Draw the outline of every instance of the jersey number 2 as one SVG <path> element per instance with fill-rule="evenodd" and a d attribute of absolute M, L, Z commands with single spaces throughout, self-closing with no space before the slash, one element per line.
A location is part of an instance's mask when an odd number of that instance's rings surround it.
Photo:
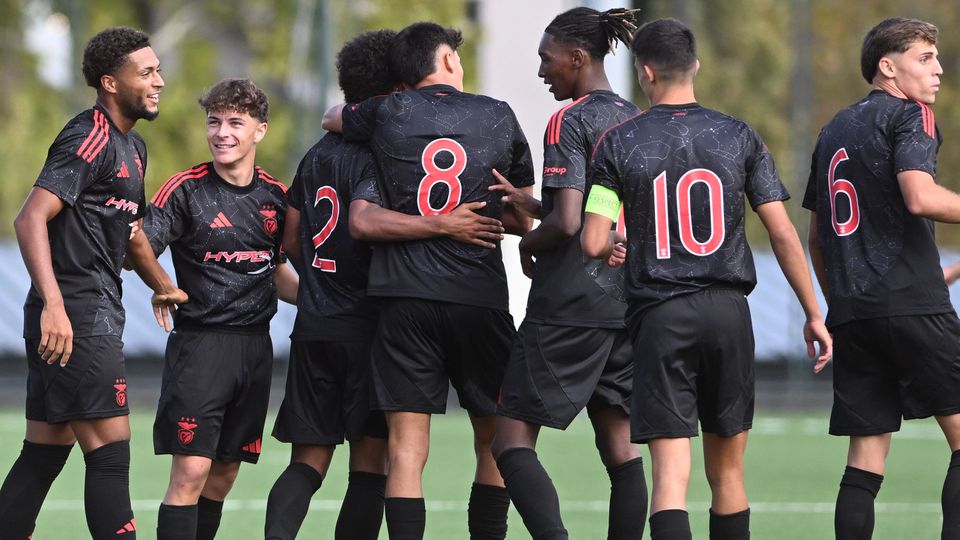
<path fill-rule="evenodd" d="M 706 256 L 718 251 L 725 238 L 723 192 L 721 180 L 714 172 L 703 168 L 691 170 L 682 175 L 676 187 L 676 200 L 679 232 L 682 246 L 690 253 L 697 256 Z M 668 210 L 667 175 L 665 170 L 654 181 L 655 231 L 657 259 L 669 259 L 671 255 Z M 709 192 L 710 220 L 710 237 L 704 242 L 699 241 L 694 237 L 691 207 L 690 191 L 698 183 L 705 184 Z"/>
<path fill-rule="evenodd" d="M 857 230 L 860 221 L 858 199 L 857 193 L 853 184 L 845 179 L 836 178 L 836 171 L 840 163 L 849 159 L 845 148 L 840 148 L 831 159 L 828 172 L 829 191 L 831 210 L 831 218 L 833 229 L 838 236 L 848 236 Z M 850 211 L 848 219 L 841 224 L 838 220 L 836 208 L 837 204 L 837 196 L 843 194 L 848 200 Z"/>
<path fill-rule="evenodd" d="M 319 233 L 313 236 L 312 241 L 315 251 L 327 241 L 338 224 L 340 211 L 338 195 L 335 189 L 329 186 L 323 186 L 317 190 L 314 206 L 319 205 L 322 200 L 326 200 L 330 202 L 332 206 L 330 217 Z M 316 254 L 311 266 L 319 269 L 323 272 L 336 272 L 337 269 L 335 260 L 322 258 Z"/>
<path fill-rule="evenodd" d="M 466 167 L 467 159 L 465 150 L 457 141 L 447 138 L 441 138 L 433 141 L 427 145 L 422 154 L 421 161 L 425 174 L 418 187 L 417 203 L 420 214 L 424 216 L 446 214 L 450 212 L 458 206 L 460 202 L 462 188 L 459 176 L 463 173 Z M 447 202 L 439 208 L 434 208 L 430 202 L 430 196 L 433 188 L 440 183 L 445 184 L 448 189 Z M 436 163 L 437 155 L 442 152 L 449 152 L 453 157 L 453 163 L 447 168 L 440 168 Z"/>

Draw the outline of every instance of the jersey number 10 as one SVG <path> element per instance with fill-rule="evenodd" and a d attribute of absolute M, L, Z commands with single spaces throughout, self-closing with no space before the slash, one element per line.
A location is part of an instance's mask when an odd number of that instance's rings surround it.
<path fill-rule="evenodd" d="M 710 170 L 699 168 L 688 171 L 682 175 L 676 186 L 676 201 L 679 233 L 682 246 L 690 253 L 697 256 L 707 256 L 717 251 L 721 246 L 725 238 L 723 189 L 720 178 Z M 671 258 L 668 210 L 667 175 L 665 170 L 656 177 L 653 184 L 654 190 L 655 230 L 657 259 L 667 259 Z M 710 234 L 706 241 L 700 242 L 694 237 L 690 192 L 697 183 L 704 183 L 709 190 Z"/>

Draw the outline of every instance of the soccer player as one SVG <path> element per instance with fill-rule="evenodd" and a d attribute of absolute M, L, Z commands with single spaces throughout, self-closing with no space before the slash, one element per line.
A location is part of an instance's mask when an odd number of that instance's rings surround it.
<path fill-rule="evenodd" d="M 623 201 L 628 241 L 626 258 L 627 320 L 635 351 L 631 417 L 632 439 L 649 444 L 653 469 L 650 527 L 652 539 L 690 539 L 691 535 L 685 500 L 690 471 L 690 437 L 696 436 L 698 418 L 702 429 L 706 476 L 711 489 L 710 537 L 729 539 L 749 539 L 749 508 L 743 481 L 743 456 L 754 411 L 754 341 L 746 296 L 756 284 L 755 269 L 744 232 L 745 196 L 767 230 L 773 250 L 807 317 L 802 331 L 811 357 L 817 341 L 821 350 L 814 369 L 819 372 L 831 356 L 831 341 L 819 311 L 802 247 L 782 201 L 789 197 L 777 174 L 773 159 L 756 132 L 741 121 L 697 104 L 692 81 L 699 67 L 693 33 L 678 20 L 664 19 L 647 23 L 636 32 L 632 45 L 639 82 L 652 107 L 645 113 L 609 130 L 600 140 L 593 156 L 594 184 L 589 195 L 582 244 L 587 255 L 606 259 L 617 239 L 609 231 Z"/>
<path fill-rule="evenodd" d="M 380 326 L 373 345 L 371 374 L 373 407 L 387 412 L 389 470 L 386 488 L 385 515 L 391 539 L 423 538 L 426 514 L 420 480 L 428 454 L 430 414 L 445 412 L 448 384 L 452 382 L 473 424 L 477 466 L 469 503 L 468 520 L 471 538 L 505 538 L 509 499 L 490 450 L 495 424 L 496 399 L 515 332 L 507 301 L 507 282 L 500 249 L 462 243 L 444 237 L 410 242 L 392 242 L 377 246 L 372 258 L 368 294 L 382 299 Z M 459 31 L 424 22 L 411 25 L 399 32 L 391 50 L 391 64 L 398 79 L 412 89 L 381 98 L 329 111 L 324 127 L 335 127 L 341 119 L 346 140 L 368 140 L 382 175 L 381 195 L 387 208 L 412 215 L 445 214 L 464 202 L 486 202 L 485 215 L 501 220 L 507 233 L 524 234 L 532 223 L 511 204 L 505 205 L 487 188 L 494 182 L 493 169 L 505 172 L 520 188 L 529 190 L 534 180 L 529 147 L 512 110 L 505 102 L 463 92 L 463 71 L 457 50 L 463 39 Z"/>
<path fill-rule="evenodd" d="M 255 163 L 256 147 L 267 133 L 268 105 L 266 95 L 247 79 L 226 79 L 213 86 L 198 102 L 205 111 L 207 140 L 213 160 L 174 175 L 154 194 L 143 223 L 143 232 L 133 239 L 132 256 L 144 266 L 170 246 L 178 282 L 191 299 L 176 311 L 175 328 L 168 341 L 160 399 L 154 425 L 154 446 L 156 454 L 173 454 L 170 482 L 159 511 L 157 533 L 158 539 L 213 539 L 220 522 L 222 504 L 236 478 L 242 461 L 257 463 L 270 388 L 273 353 L 268 324 L 277 309 L 277 297 L 295 304 L 297 279 L 283 261 L 280 250 L 286 204 L 285 187 Z"/>
<path fill-rule="evenodd" d="M 292 442 L 291 463 L 274 484 L 268 500 L 265 531 L 266 539 L 294 539 L 308 510 L 310 499 L 322 484 L 337 444 L 350 440 L 350 468 L 348 486 L 335 531 L 336 539 L 377 539 L 382 522 L 386 464 L 386 427 L 383 412 L 369 412 L 368 377 L 371 345 L 378 321 L 378 305 L 365 295 L 372 246 L 351 239 L 351 230 L 358 238 L 390 234 L 395 241 L 431 238 L 439 233 L 494 248 L 502 229 L 497 220 L 474 213 L 473 209 L 483 207 L 483 202 L 466 203 L 450 214 L 413 216 L 383 209 L 377 185 L 376 165 L 366 145 L 345 142 L 339 134 L 329 132 L 303 157 L 289 192 L 283 247 L 300 274 L 297 317 L 292 334 L 290 364 L 285 395 L 273 434 L 283 442 Z M 396 33 L 388 30 L 364 33 L 344 45 L 337 57 L 338 80 L 348 103 L 356 103 L 394 91 L 398 84 L 389 66 L 389 51 Z"/>
<path fill-rule="evenodd" d="M 882 21 L 866 34 L 861 48 L 861 73 L 872 89 L 866 97 L 837 113 L 821 132 L 815 151 L 803 206 L 812 212 L 808 247 L 829 306 L 827 322 L 837 344 L 833 381 L 834 397 L 829 433 L 850 437 L 847 464 L 836 501 L 835 532 L 839 539 L 870 539 L 874 523 L 874 500 L 883 478 L 885 460 L 893 432 L 900 430 L 901 420 L 935 416 L 953 452 L 942 491 L 942 539 L 960 539 L 960 397 L 960 322 L 951 304 L 934 239 L 934 221 L 960 223 L 960 196 L 936 184 L 936 156 L 941 140 L 930 105 L 934 103 L 942 74 L 937 48 L 938 29 L 933 25 L 919 20 L 895 18 Z"/>
<path fill-rule="evenodd" d="M 585 197 L 592 178 L 588 162 L 595 143 L 607 129 L 639 113 L 637 107 L 612 92 L 602 61 L 617 40 L 629 46 L 634 29 L 634 10 L 618 9 L 601 12 L 582 6 L 556 16 L 546 28 L 538 50 L 541 62 L 538 74 L 558 101 L 573 99 L 551 117 L 544 136 L 543 206 L 535 216 L 542 224 L 521 239 L 520 249 L 525 269 L 533 274 L 526 315 L 515 340 L 501 392 L 493 451 L 511 497 L 533 539 L 568 538 L 561 519 L 557 492 L 534 451 L 541 426 L 565 429 L 585 406 L 596 431 L 597 449 L 612 481 L 607 539 L 641 538 L 644 527 L 647 501 L 643 467 L 638 448 L 630 442 L 629 408 L 632 380 L 632 349 L 625 330 L 622 267 L 613 268 L 583 256 L 579 240 Z"/>
<path fill-rule="evenodd" d="M 98 33 L 85 45 L 82 66 L 85 81 L 97 91 L 96 104 L 68 122 L 51 146 L 43 168 L 14 223 L 20 249 L 32 282 L 24 307 L 24 333 L 28 366 L 26 413 L 27 425 L 23 448 L 0 489 L 0 537 L 21 540 L 31 537 L 39 510 L 51 484 L 62 469 L 75 442 L 79 442 L 86 466 L 84 500 L 88 529 L 94 539 L 137 536 L 129 495 L 130 436 L 124 364 L 121 338 L 125 315 L 121 300 L 120 272 L 133 226 L 142 216 L 144 201 L 143 175 L 147 160 L 144 140 L 132 129 L 139 119 L 153 120 L 158 114 L 159 94 L 164 85 L 157 58 L 145 33 L 117 26 Z"/>

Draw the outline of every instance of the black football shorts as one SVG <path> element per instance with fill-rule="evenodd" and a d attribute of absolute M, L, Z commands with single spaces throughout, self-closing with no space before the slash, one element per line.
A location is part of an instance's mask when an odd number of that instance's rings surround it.
<path fill-rule="evenodd" d="M 751 428 L 754 410 L 755 382 L 754 359 L 754 340 L 750 313 L 746 298 L 740 290 L 715 287 L 671 299 L 646 310 L 642 316 L 629 321 L 635 357 L 634 380 L 631 411 L 631 437 L 634 443 L 661 438 L 683 438 L 696 436 L 698 418 L 702 431 L 723 437 L 735 435 Z"/>
<path fill-rule="evenodd" d="M 633 354 L 626 330 L 549 325 L 525 322 L 521 326 L 512 348 L 510 360 L 502 386 L 497 411 L 499 415 L 564 430 L 585 406 L 590 411 L 608 407 L 618 407 L 628 414 L 632 389 Z"/>
<path fill-rule="evenodd" d="M 510 347 L 516 332 L 510 312 L 489 308 L 411 298 L 391 298 L 383 302 L 380 322 L 373 346 L 371 375 L 372 387 L 372 408 L 376 410 L 429 413 L 445 413 L 448 387 L 451 382 L 458 394 L 460 405 L 476 416 L 487 416 L 496 413 L 496 400 L 509 357 Z"/>
<path fill-rule="evenodd" d="M 154 449 L 156 454 L 196 455 L 223 461 L 243 461 L 254 463 L 259 459 L 263 429 L 268 405 L 273 357 L 271 340 L 268 333 L 238 333 L 208 330 L 173 330 L 168 340 L 159 401 L 154 426 Z"/>
<path fill-rule="evenodd" d="M 834 435 L 872 435 L 898 431 L 902 420 L 960 413 L 960 321 L 955 313 L 947 314 L 903 316 L 851 321 L 833 328 L 834 346 L 833 369 L 834 402 L 831 415 L 829 432 Z"/>

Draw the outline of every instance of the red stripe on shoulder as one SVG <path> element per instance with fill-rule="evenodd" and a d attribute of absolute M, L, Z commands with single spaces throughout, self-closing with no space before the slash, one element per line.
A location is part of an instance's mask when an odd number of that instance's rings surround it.
<path fill-rule="evenodd" d="M 103 114 L 98 109 L 93 109 L 93 126 L 90 132 L 75 154 L 90 164 L 109 139 L 109 125 Z"/>
<path fill-rule="evenodd" d="M 924 130 L 931 138 L 936 138 L 935 119 L 932 109 L 927 105 L 918 101 L 917 104 L 921 107 Z"/>
<path fill-rule="evenodd" d="M 205 163 L 196 167 L 176 174 L 171 177 L 164 183 L 151 200 L 151 204 L 162 208 L 175 190 L 187 180 L 192 179 L 200 178 L 206 175 L 208 171 L 208 164 Z"/>
<path fill-rule="evenodd" d="M 597 140 L 596 144 L 591 152 L 590 158 L 588 163 L 592 163 L 595 154 L 597 149 L 607 134 L 612 130 L 643 115 L 647 111 L 641 111 L 641 112 L 621 122 L 610 127 L 606 130 L 603 133 Z"/>
<path fill-rule="evenodd" d="M 592 95 L 588 93 L 567 105 L 563 107 L 552 115 L 550 122 L 548 123 L 547 136 L 547 144 L 558 144 L 560 139 L 560 135 L 563 117 L 566 111 Z"/>
<path fill-rule="evenodd" d="M 288 192 L 287 191 L 287 186 L 281 182 L 276 180 L 274 177 L 258 166 L 255 169 L 260 179 L 268 183 L 273 184 L 279 186 L 284 193 Z"/>

